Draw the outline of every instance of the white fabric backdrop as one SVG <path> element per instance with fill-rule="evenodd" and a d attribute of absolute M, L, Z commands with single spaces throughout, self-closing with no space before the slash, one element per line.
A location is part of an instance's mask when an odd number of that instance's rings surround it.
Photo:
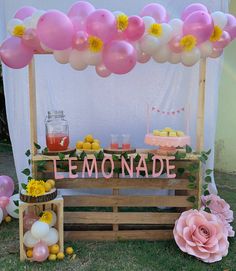
<path fill-rule="evenodd" d="M 197 103 L 198 99 L 198 64 L 191 68 L 187 68 L 182 65 L 158 64 L 152 61 L 143 65 L 139 64 L 129 74 L 122 76 L 113 75 L 107 79 L 98 78 L 93 68 L 80 72 L 71 69 L 69 65 L 63 65 L 56 63 L 52 56 L 36 56 L 37 87 L 38 143 L 45 147 L 45 135 L 44 120 L 48 110 L 57 109 L 63 109 L 70 124 L 71 145 L 88 133 L 93 133 L 96 137 L 101 139 L 103 145 L 108 144 L 111 133 L 129 133 L 135 146 L 144 147 L 144 137 L 146 130 L 146 103 L 158 106 L 164 110 L 176 109 L 190 104 L 191 110 L 189 115 L 190 121 L 190 133 L 193 145 L 195 144 Z M 3 70 L 6 104 L 9 127 L 13 148 L 15 163 L 19 182 L 25 181 L 25 177 L 20 171 L 27 166 L 27 161 L 24 157 L 25 150 L 30 146 L 28 85 L 27 68 L 20 70 L 13 70 L 4 66 Z M 214 159 L 214 145 L 218 99 L 218 90 L 222 59 L 208 60 L 207 69 L 206 101 L 205 148 L 213 150 L 208 167 L 213 168 Z M 66 12 L 70 6 L 76 0 L 66 0 L 62 1 L 54 0 L 43 1 L 35 0 L 0 0 L 0 23 L 0 41 L 6 37 L 6 24 L 12 17 L 17 9 L 25 5 L 31 5 L 41 9 L 50 9 L 55 8 Z M 151 2 L 150 0 L 135 0 L 135 6 L 133 0 L 120 1 L 116 0 L 91 0 L 90 2 L 97 8 L 106 8 L 113 11 L 121 10 L 130 15 L 138 14 L 143 6 Z M 161 117 L 154 115 L 156 126 L 151 128 L 161 128 L 167 126 L 174 126 L 179 129 L 185 129 L 185 118 L 184 113 L 181 117 Z M 196 1 L 186 0 L 159 0 L 168 10 L 172 17 L 179 16 L 184 7 Z M 218 0 L 204 0 L 200 2 L 208 6 L 211 11 L 219 10 L 228 11 L 228 1 Z"/>

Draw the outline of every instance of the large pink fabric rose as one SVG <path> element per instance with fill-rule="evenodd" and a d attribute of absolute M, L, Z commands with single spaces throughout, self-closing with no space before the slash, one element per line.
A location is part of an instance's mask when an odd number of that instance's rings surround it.
<path fill-rule="evenodd" d="M 182 251 L 194 256 L 195 256 L 205 262 L 210 263 L 216 262 L 221 260 L 224 255 L 225 257 L 228 253 L 229 242 L 227 241 L 228 233 L 226 229 L 221 221 L 216 215 L 208 213 L 202 210 L 188 210 L 190 211 L 183 212 L 178 220 L 176 221 L 175 226 L 173 231 L 175 240 L 177 244 Z"/>

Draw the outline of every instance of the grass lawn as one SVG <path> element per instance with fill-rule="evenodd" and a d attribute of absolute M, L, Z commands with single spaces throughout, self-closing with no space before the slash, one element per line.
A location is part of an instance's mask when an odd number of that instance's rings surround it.
<path fill-rule="evenodd" d="M 20 264 L 19 257 L 18 222 L 16 220 L 7 225 L 4 221 L 0 226 L 0 271 L 9 270 L 20 271 L 27 270 L 31 271 L 36 270 L 58 271 L 63 270 L 69 271 L 72 270 L 83 271 L 143 271 L 176 271 L 219 271 L 232 271 L 236 270 L 236 242 L 235 238 L 231 238 L 230 243 L 231 243 L 229 253 L 221 262 L 209 265 L 201 262 L 195 258 L 181 252 L 176 245 L 174 241 L 157 242 L 137 241 L 103 242 L 80 242 L 66 243 L 65 246 L 72 245 L 74 248 L 77 256 L 73 261 L 68 258 L 60 262 L 46 262 L 42 264 L 24 262 Z M 216 174 L 216 179 L 220 195 L 231 204 L 232 209 L 236 212 L 236 177 L 227 175 Z M 5 166 L 0 162 L 0 173 L 15 176 L 13 169 L 11 154 L 4 153 Z M 0 161 L 2 161 L 3 155 L 0 149 Z M 233 227 L 236 229 L 236 222 Z"/>

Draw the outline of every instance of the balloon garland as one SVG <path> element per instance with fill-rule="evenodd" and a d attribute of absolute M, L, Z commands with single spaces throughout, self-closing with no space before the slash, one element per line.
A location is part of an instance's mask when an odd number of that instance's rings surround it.
<path fill-rule="evenodd" d="M 174 64 L 181 63 L 186 66 L 193 66 L 202 58 L 217 58 L 223 53 L 223 49 L 236 38 L 236 18 L 232 15 L 217 11 L 209 13 L 207 7 L 199 3 L 191 4 L 184 9 L 180 18 L 170 19 L 166 10 L 161 4 L 153 3 L 145 6 L 138 16 L 129 16 L 119 11 L 114 12 L 104 9 L 97 9 L 88 2 L 80 1 L 72 5 L 67 14 L 54 10 L 45 11 L 26 6 L 17 11 L 13 19 L 9 21 L 7 29 L 11 36 L 4 41 L 0 48 L 0 58 L 4 64 L 15 69 L 23 68 L 30 63 L 34 53 L 53 53 L 55 60 L 62 64 L 70 63 L 71 67 L 77 70 L 84 70 L 90 65 L 95 67 L 96 73 L 102 77 L 107 77 L 112 74 L 125 74 L 131 71 L 137 63 L 146 63 L 152 58 L 159 63 L 168 62 Z"/>

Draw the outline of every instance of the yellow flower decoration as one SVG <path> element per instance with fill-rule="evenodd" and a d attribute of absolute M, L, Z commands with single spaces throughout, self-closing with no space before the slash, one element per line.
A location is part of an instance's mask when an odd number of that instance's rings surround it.
<path fill-rule="evenodd" d="M 214 25 L 214 29 L 212 34 L 210 38 L 210 41 L 213 42 L 217 42 L 221 37 L 223 33 L 223 31 L 220 27 L 216 25 L 215 27 Z"/>
<path fill-rule="evenodd" d="M 51 224 L 53 217 L 52 213 L 49 211 L 44 211 L 40 219 L 39 220 L 39 221 L 49 224 Z"/>
<path fill-rule="evenodd" d="M 180 41 L 180 44 L 182 47 L 184 51 L 192 51 L 192 49 L 196 47 L 197 42 L 196 38 L 192 35 L 188 35 L 184 36 Z"/>
<path fill-rule="evenodd" d="M 37 197 L 41 196 L 45 194 L 45 190 L 44 181 L 38 180 L 40 181 L 36 180 L 33 179 L 29 181 L 27 185 L 26 190 L 28 195 L 33 197 Z"/>
<path fill-rule="evenodd" d="M 152 24 L 148 30 L 148 33 L 153 36 L 158 37 L 162 36 L 163 31 L 162 26 L 163 25 L 155 23 L 153 24 Z"/>
<path fill-rule="evenodd" d="M 89 50 L 95 53 L 96 53 L 100 52 L 103 48 L 103 41 L 97 37 L 93 36 L 90 36 L 88 40 L 89 46 Z"/>
<path fill-rule="evenodd" d="M 118 15 L 116 20 L 117 24 L 117 29 L 123 32 L 124 31 L 127 29 L 128 25 L 128 16 L 124 14 L 119 14 L 121 15 Z"/>
<path fill-rule="evenodd" d="M 18 37 L 22 37 L 24 35 L 25 29 L 26 29 L 24 25 L 16 25 L 13 30 L 12 33 L 12 35 Z"/>

